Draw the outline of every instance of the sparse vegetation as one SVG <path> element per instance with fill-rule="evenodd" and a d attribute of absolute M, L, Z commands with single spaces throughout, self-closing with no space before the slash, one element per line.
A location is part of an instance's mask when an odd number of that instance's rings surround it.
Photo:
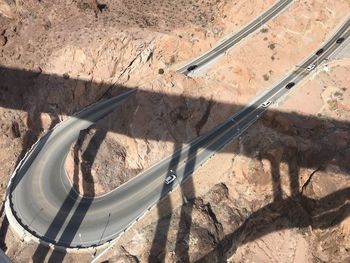
<path fill-rule="evenodd" d="M 263 77 L 264 80 L 267 81 L 269 80 L 269 75 L 268 74 L 264 74 Z"/>
<path fill-rule="evenodd" d="M 172 55 L 168 61 L 166 63 L 167 66 L 169 66 L 175 63 L 176 60 L 174 55 Z"/>
<path fill-rule="evenodd" d="M 329 109 L 333 111 L 337 109 L 337 100 L 333 99 L 332 100 L 328 100 L 327 102 L 329 107 Z"/>
<path fill-rule="evenodd" d="M 263 33 L 267 33 L 268 32 L 268 28 L 265 28 L 265 27 L 261 29 L 260 32 Z"/>
<path fill-rule="evenodd" d="M 336 97 L 342 97 L 343 94 L 341 92 L 337 91 L 334 93 L 335 98 Z"/>
<path fill-rule="evenodd" d="M 271 43 L 268 45 L 268 49 L 269 48 L 272 50 L 274 50 L 276 46 L 275 43 Z"/>
<path fill-rule="evenodd" d="M 162 75 L 163 73 L 164 75 L 164 69 L 162 68 L 161 67 L 158 71 L 158 73 Z"/>

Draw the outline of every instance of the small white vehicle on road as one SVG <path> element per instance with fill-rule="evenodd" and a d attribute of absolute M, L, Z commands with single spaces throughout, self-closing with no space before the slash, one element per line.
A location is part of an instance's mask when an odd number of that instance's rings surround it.
<path fill-rule="evenodd" d="M 311 70 L 315 69 L 316 65 L 315 64 L 311 64 L 305 69 L 308 71 L 313 71 Z"/>
<path fill-rule="evenodd" d="M 271 101 L 267 101 L 263 103 L 262 102 L 262 107 L 266 108 L 267 107 L 271 105 L 273 103 Z"/>
<path fill-rule="evenodd" d="M 165 178 L 165 183 L 168 185 L 172 183 L 176 178 L 176 176 L 174 172 L 175 171 L 170 170 L 170 174 L 166 176 L 168 177 Z"/>

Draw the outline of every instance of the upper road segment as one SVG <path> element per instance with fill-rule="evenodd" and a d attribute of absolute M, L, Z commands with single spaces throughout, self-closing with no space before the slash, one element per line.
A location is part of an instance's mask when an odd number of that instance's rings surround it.
<path fill-rule="evenodd" d="M 193 72 L 198 70 L 216 59 L 226 51 L 258 29 L 264 24 L 276 16 L 290 4 L 294 1 L 292 0 L 281 0 L 274 5 L 268 10 L 229 38 L 210 50 L 191 62 L 184 66 L 178 69 L 177 72 L 182 73 L 186 75 Z"/>

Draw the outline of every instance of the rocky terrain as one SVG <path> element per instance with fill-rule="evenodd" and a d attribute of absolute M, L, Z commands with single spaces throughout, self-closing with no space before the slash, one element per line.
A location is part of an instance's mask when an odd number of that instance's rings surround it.
<path fill-rule="evenodd" d="M 100 99 L 112 96 L 131 88 L 138 88 L 137 93 L 114 112 L 86 131 L 82 131 L 67 160 L 67 171 L 75 187 L 82 193 L 92 196 L 102 194 L 120 185 L 194 138 L 216 126 L 255 96 L 278 80 L 320 45 L 346 17 L 350 9 L 349 1 L 297 1 L 279 16 L 230 51 L 210 70 L 200 77 L 190 78 L 173 72 L 176 68 L 209 48 L 225 35 L 235 31 L 271 5 L 273 1 L 151 1 L 39 1 L 0 0 L 0 176 L 2 197 L 11 172 L 30 146 L 45 132 L 80 109 Z M 347 262 L 350 248 L 349 193 L 350 182 L 349 177 L 350 140 L 349 133 L 350 98 L 349 60 L 330 62 L 330 72 L 321 72 L 292 91 L 280 106 L 272 109 L 237 141 L 227 146 L 182 186 L 165 199 L 142 220 L 125 234 L 121 239 L 103 258 L 110 262 L 222 262 L 226 260 L 233 262 L 259 261 L 266 262 Z M 67 255 L 52 251 L 33 243 L 24 243 L 12 233 L 2 212 L 1 246 L 15 262 L 43 261 L 89 262 L 91 254 Z"/>
<path fill-rule="evenodd" d="M 279 108 L 270 111 L 238 140 L 232 143 L 219 153 L 205 166 L 196 172 L 194 176 L 168 198 L 162 201 L 157 209 L 139 223 L 118 242 L 118 249 L 106 256 L 112 263 L 115 258 L 135 257 L 141 262 L 193 262 L 198 260 L 202 262 L 244 262 L 248 261 L 271 262 L 347 262 L 349 258 L 350 241 L 349 236 L 349 219 L 350 167 L 348 161 L 350 156 L 349 113 L 349 78 L 344 75 L 350 68 L 350 63 L 335 61 L 329 65 L 332 69 L 327 73 L 323 72 L 294 90 Z M 307 94 L 313 97 L 313 107 L 302 107 L 309 98 Z M 155 213 L 162 214 L 158 221 L 151 220 Z M 333 99 L 337 102 L 335 107 L 328 102 Z M 340 109 L 348 108 L 339 114 Z"/>
<path fill-rule="evenodd" d="M 3 188 L 5 188 L 7 179 L 17 162 L 36 139 L 56 123 L 84 107 L 103 97 L 123 91 L 126 86 L 143 88 L 145 84 L 159 78 L 160 69 L 171 68 L 174 63 L 178 62 L 182 63 L 205 50 L 222 36 L 226 19 L 220 17 L 220 24 L 215 22 L 220 10 L 226 9 L 226 5 L 232 6 L 224 1 L 203 2 L 202 9 L 208 19 L 201 22 L 222 28 L 214 35 L 212 27 L 201 27 L 199 22 L 183 12 L 189 12 L 198 5 L 194 2 L 179 9 L 178 13 L 185 22 L 174 22 L 167 26 L 155 23 L 154 27 L 150 28 L 140 10 L 131 12 L 133 5 L 124 6 L 118 1 L 107 2 L 97 7 L 96 1 L 69 1 L 43 2 L 34 0 L 24 1 L 0 0 L 1 108 L 1 122 L 2 150 L 1 177 L 4 181 Z M 243 4 L 238 1 L 240 10 L 250 10 L 251 14 L 238 19 L 235 27 L 240 27 L 270 5 L 272 1 L 257 5 L 251 12 L 252 3 Z M 173 8 L 169 8 L 173 1 L 158 3 L 165 11 L 157 14 L 163 21 L 165 16 L 173 16 Z M 121 11 L 120 6 L 129 10 Z M 210 22 L 215 12 L 214 20 Z"/>
<path fill-rule="evenodd" d="M 118 171 L 114 179 L 103 179 L 104 183 L 96 176 L 94 181 L 95 191 L 87 190 L 96 194 L 111 190 L 127 180 L 134 174 L 152 165 L 171 153 L 182 144 L 220 124 L 239 108 L 246 104 L 260 92 L 275 83 L 290 70 L 295 68 L 305 57 L 319 47 L 320 43 L 325 40 L 344 17 L 350 5 L 345 2 L 339 2 L 333 7 L 337 12 L 330 9 L 320 15 L 317 10 L 323 6 L 319 1 L 313 2 L 300 2 L 296 3 L 252 37 L 245 40 L 232 50 L 211 70 L 203 76 L 190 80 L 172 72 L 166 72 L 165 76 L 152 81 L 146 85 L 142 85 L 143 91 L 138 93 L 131 101 L 127 103 L 98 125 L 99 135 L 91 132 L 85 136 L 85 140 L 96 146 L 101 141 L 101 149 L 94 157 L 78 155 L 78 148 L 71 156 L 68 166 L 72 172 L 74 155 L 77 164 L 74 166 L 86 166 L 91 167 L 91 173 L 100 174 L 110 174 Z M 119 161 L 111 160 L 108 166 L 102 161 L 93 160 L 108 160 L 109 152 L 104 145 L 113 142 L 117 142 L 123 150 L 122 157 L 124 164 Z M 304 14 L 302 20 L 291 14 Z M 112 130 L 119 130 L 118 135 L 107 132 Z M 166 94 L 166 96 L 154 95 L 154 93 Z M 116 123 L 115 119 L 126 118 Z M 106 138 L 103 143 L 100 135 Z M 85 172 L 86 176 L 90 178 L 89 172 Z M 172 98 L 176 96 L 184 99 Z M 270 73 L 265 74 L 267 69 Z M 269 65 L 270 69 L 264 66 Z"/>

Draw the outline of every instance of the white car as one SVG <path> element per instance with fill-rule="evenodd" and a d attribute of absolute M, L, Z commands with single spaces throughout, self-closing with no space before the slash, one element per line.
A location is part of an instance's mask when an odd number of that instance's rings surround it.
<path fill-rule="evenodd" d="M 317 66 L 315 64 L 311 64 L 305 69 L 308 71 L 314 70 L 313 69 Z"/>
<path fill-rule="evenodd" d="M 165 179 L 165 183 L 168 185 L 172 183 L 176 178 L 176 177 L 175 173 L 171 170 L 170 171 L 171 174 L 167 175 L 167 177 Z"/>
<path fill-rule="evenodd" d="M 267 107 L 271 105 L 273 103 L 271 101 L 267 101 L 263 103 L 262 102 L 262 107 L 266 108 Z"/>

